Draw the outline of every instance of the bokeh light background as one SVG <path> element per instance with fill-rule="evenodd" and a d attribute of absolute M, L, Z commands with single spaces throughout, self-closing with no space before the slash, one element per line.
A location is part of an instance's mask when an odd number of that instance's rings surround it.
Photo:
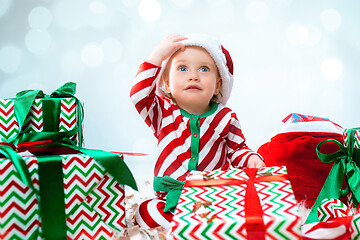
<path fill-rule="evenodd" d="M 131 84 L 141 61 L 146 59 L 155 45 L 166 35 L 173 32 L 183 33 L 198 32 L 215 36 L 231 53 L 235 66 L 235 83 L 228 105 L 237 113 L 249 146 L 255 150 L 281 128 L 281 120 L 291 112 L 327 117 L 346 128 L 360 126 L 359 96 L 360 88 L 360 13 L 360 0 L 336 0 L 168 0 L 28 0 L 24 1 L 0 0 L 0 98 L 14 97 L 17 92 L 26 89 L 42 89 L 48 94 L 69 80 L 77 83 L 77 96 L 85 103 L 85 131 L 86 147 L 106 150 L 149 153 L 149 157 L 125 157 L 126 162 L 139 180 L 152 179 L 152 169 L 156 142 L 150 130 L 137 113 L 129 99 Z"/>

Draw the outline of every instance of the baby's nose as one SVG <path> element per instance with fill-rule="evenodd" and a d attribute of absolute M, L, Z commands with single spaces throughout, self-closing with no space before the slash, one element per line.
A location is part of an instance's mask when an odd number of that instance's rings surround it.
<path fill-rule="evenodd" d="M 191 71 L 189 74 L 188 79 L 194 81 L 200 80 L 199 79 L 199 77 L 197 71 Z"/>

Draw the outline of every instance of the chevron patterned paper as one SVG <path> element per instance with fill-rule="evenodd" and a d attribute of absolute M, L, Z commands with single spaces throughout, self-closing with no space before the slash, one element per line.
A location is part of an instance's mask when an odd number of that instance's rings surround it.
<path fill-rule="evenodd" d="M 10 100 L 5 99 L 1 99 L 3 100 L 0 100 L 0 140 L 3 139 L 8 139 L 15 136 L 18 132 L 19 125 L 18 124 L 15 116 L 14 109 L 14 102 Z"/>
<path fill-rule="evenodd" d="M 14 109 L 14 100 L 10 99 L 4 99 L 0 101 L 0 141 L 9 139 L 17 134 L 19 130 L 19 125 L 16 119 Z M 61 98 L 61 106 L 59 120 L 59 131 L 64 132 L 73 130 L 78 124 L 76 116 L 77 109 L 76 102 L 74 98 Z M 35 99 L 35 100 L 27 117 L 24 124 L 23 129 L 24 132 L 43 132 L 43 118 L 42 99 Z M 77 143 L 79 141 L 77 133 L 71 138 Z"/>
<path fill-rule="evenodd" d="M 348 216 L 352 214 L 351 210 L 342 202 L 338 199 L 336 199 L 330 198 L 332 199 L 325 198 L 327 199 L 323 199 L 323 200 L 318 208 L 318 213 L 319 221 L 323 222 L 326 221 L 332 220 L 339 217 Z"/>
<path fill-rule="evenodd" d="M 356 130 L 355 131 L 355 141 L 354 148 L 356 149 L 360 149 L 360 129 Z M 348 129 L 345 129 L 344 134 L 344 145 L 347 146 L 348 146 L 349 141 L 348 136 L 349 138 L 348 133 Z"/>
<path fill-rule="evenodd" d="M 65 211 L 67 218 L 67 233 L 68 239 L 110 239 L 114 237 L 123 236 L 125 232 L 124 190 L 122 185 L 118 184 L 111 175 L 107 174 L 103 168 L 87 155 L 81 154 L 73 154 L 69 155 L 63 155 L 63 163 L 65 206 Z M 18 175 L 10 160 L 6 159 L 0 159 L 0 239 L 38 239 L 41 229 L 41 222 L 39 214 L 37 198 L 34 193 L 19 180 Z M 30 171 L 32 180 L 35 188 L 39 189 L 39 182 L 36 157 L 30 157 L 25 159 Z"/>
<path fill-rule="evenodd" d="M 43 130 L 43 124 L 42 105 L 42 101 L 39 99 L 35 99 L 35 100 L 25 121 L 25 132 L 42 132 Z"/>
<path fill-rule="evenodd" d="M 356 240 L 360 239 L 360 213 L 356 213 L 358 214 L 354 215 L 350 226 L 351 238 L 352 239 L 356 239 Z"/>
<path fill-rule="evenodd" d="M 184 187 L 179 203 L 172 221 L 172 232 L 175 239 L 247 239 L 247 233 L 244 225 L 245 217 L 244 201 L 246 185 L 236 186 L 192 187 Z M 283 181 L 254 183 L 264 212 L 263 218 L 266 228 L 266 239 L 301 239 L 300 226 L 300 220 L 296 203 L 289 180 Z M 249 179 L 243 170 L 233 170 L 223 171 L 217 170 L 207 174 L 212 176 L 215 179 Z M 266 167 L 260 173 L 281 174 L 286 174 L 286 167 Z M 206 203 L 196 211 L 195 205 L 199 203 Z"/>
<path fill-rule="evenodd" d="M 59 127 L 59 131 L 61 132 L 70 131 L 74 129 L 76 125 L 76 115 L 75 117 L 76 111 L 76 102 L 74 98 L 65 98 L 61 99 L 61 111 Z"/>
<path fill-rule="evenodd" d="M 61 101 L 61 112 L 59 124 L 59 132 L 64 132 L 73 130 L 77 125 L 76 112 L 78 111 L 76 107 L 76 102 L 74 98 L 62 98 Z M 77 146 L 79 142 L 79 134 L 77 133 L 69 139 L 75 142 Z M 82 127 L 82 133 L 83 131 L 83 125 Z M 84 144 L 84 139 L 83 142 Z"/>
<path fill-rule="evenodd" d="M 18 174 L 13 166 L 11 161 L 0 158 L 0 239 L 36 239 L 39 235 L 41 226 L 38 207 L 38 201 L 33 191 L 19 180 Z M 39 185 L 37 171 L 37 160 L 34 158 L 27 158 L 26 162 L 30 172 L 35 189 L 38 189 Z"/>

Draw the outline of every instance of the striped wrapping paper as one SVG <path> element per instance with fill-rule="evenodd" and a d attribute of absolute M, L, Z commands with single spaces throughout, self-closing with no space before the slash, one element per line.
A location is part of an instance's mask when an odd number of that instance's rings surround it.
<path fill-rule="evenodd" d="M 201 187 L 184 187 L 176 210 L 172 222 L 172 233 L 175 239 L 247 239 L 247 233 L 245 225 L 245 201 L 246 183 L 238 186 L 229 185 L 223 186 Z M 300 226 L 300 219 L 298 215 L 298 209 L 289 180 L 281 180 L 283 181 L 263 182 L 255 183 L 256 190 L 263 210 L 263 219 L 265 226 L 265 239 L 301 239 Z M 214 179 L 236 179 L 243 180 L 248 178 L 244 171 L 236 169 L 224 171 L 218 170 L 211 172 L 206 172 L 206 176 L 210 176 Z M 285 167 L 267 167 L 262 169 L 258 174 L 267 175 L 287 174 Z"/>
<path fill-rule="evenodd" d="M 69 154 L 65 155 L 61 155 L 62 159 L 65 202 L 65 207 L 67 234 L 67 239 L 109 239 L 125 235 L 125 202 L 124 187 L 115 181 L 113 177 L 106 172 L 103 167 L 87 155 L 81 154 Z M 41 218 L 39 214 L 38 201 L 34 191 L 21 182 L 15 169 L 11 161 L 4 158 L 0 158 L 0 239 L 38 239 L 41 233 Z M 39 191 L 39 182 L 37 158 L 33 157 L 24 157 L 35 189 Z"/>

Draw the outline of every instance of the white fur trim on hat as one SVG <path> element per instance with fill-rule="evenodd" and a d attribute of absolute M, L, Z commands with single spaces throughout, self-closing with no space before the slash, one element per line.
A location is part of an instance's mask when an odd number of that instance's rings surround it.
<path fill-rule="evenodd" d="M 188 34 L 184 35 L 188 39 L 181 41 L 185 46 L 198 46 L 204 48 L 210 55 L 214 60 L 216 64 L 222 80 L 222 85 L 221 94 L 218 95 L 218 101 L 216 102 L 226 105 L 227 102 L 230 96 L 233 84 L 233 65 L 231 57 L 228 51 L 214 38 L 206 35 L 200 34 Z M 162 85 L 160 80 L 168 62 L 171 57 L 175 52 L 170 56 L 170 57 L 163 61 L 161 70 L 157 79 L 157 93 L 160 95 L 169 96 Z"/>

